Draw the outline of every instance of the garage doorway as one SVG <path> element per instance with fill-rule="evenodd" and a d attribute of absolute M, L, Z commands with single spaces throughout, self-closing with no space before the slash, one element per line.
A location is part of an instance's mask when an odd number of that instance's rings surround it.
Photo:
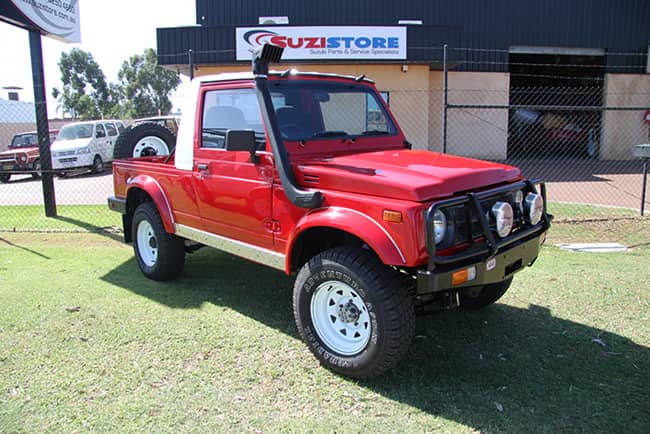
<path fill-rule="evenodd" d="M 597 158 L 601 126 L 601 110 L 586 109 L 586 107 L 602 107 L 605 66 L 605 51 L 597 49 L 575 49 L 536 47 L 512 47 L 509 55 L 510 87 L 509 104 L 518 108 L 509 110 L 509 125 L 508 155 L 513 157 L 562 156 L 585 158 Z"/>

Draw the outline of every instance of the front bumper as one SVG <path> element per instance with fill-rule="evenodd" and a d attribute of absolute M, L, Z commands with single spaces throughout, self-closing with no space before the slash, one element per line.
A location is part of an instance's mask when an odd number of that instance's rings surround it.
<path fill-rule="evenodd" d="M 0 161 L 0 170 L 4 172 L 8 172 L 27 171 L 31 169 L 27 163 L 20 163 L 13 160 L 8 161 Z"/>
<path fill-rule="evenodd" d="M 79 154 L 60 156 L 52 159 L 53 167 L 54 170 L 67 170 L 87 167 L 91 167 L 93 163 L 93 154 L 89 153 Z"/>
<path fill-rule="evenodd" d="M 434 204 L 424 213 L 427 230 L 427 245 L 429 260 L 427 267 L 417 271 L 417 294 L 423 294 L 445 291 L 451 291 L 469 287 L 486 285 L 506 280 L 516 272 L 534 263 L 545 238 L 553 217 L 546 213 L 547 205 L 545 183 L 537 181 L 523 181 L 479 193 L 471 193 Z M 539 185 L 544 205 L 544 211 L 541 219 L 536 225 L 528 225 L 520 215 L 519 227 L 504 238 L 497 237 L 488 219 L 489 205 L 486 210 L 485 204 L 496 197 L 500 200 L 505 195 L 517 190 L 534 193 L 538 193 L 535 185 Z M 481 241 L 476 243 L 472 237 L 468 237 L 469 242 L 467 248 L 459 252 L 446 255 L 438 253 L 431 228 L 435 210 L 458 206 L 465 207 L 467 213 L 475 217 L 476 222 L 470 218 L 471 225 L 480 228 Z"/>
<path fill-rule="evenodd" d="M 540 248 L 544 241 L 547 234 L 543 233 L 509 247 L 484 260 L 475 262 L 465 263 L 461 266 L 430 270 L 419 270 L 417 274 L 417 295 L 484 285 L 504 281 L 518 271 L 533 264 L 538 256 Z M 473 267 L 475 271 L 475 278 L 458 284 L 454 284 L 454 274 Z"/>

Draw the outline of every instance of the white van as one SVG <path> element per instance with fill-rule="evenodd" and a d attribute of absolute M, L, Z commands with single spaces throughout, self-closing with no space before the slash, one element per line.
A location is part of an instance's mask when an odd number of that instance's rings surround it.
<path fill-rule="evenodd" d="M 95 121 L 72 123 L 62 127 L 55 141 L 51 146 L 52 164 L 53 169 L 62 172 L 84 168 L 88 168 L 94 173 L 103 172 L 104 164 L 112 161 L 115 142 L 120 132 L 124 130 L 124 124 L 118 120 L 103 120 Z"/>

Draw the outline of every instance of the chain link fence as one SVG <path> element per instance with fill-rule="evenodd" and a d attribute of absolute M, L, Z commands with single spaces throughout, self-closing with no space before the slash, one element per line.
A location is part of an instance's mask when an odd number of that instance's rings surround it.
<path fill-rule="evenodd" d="M 634 155 L 634 145 L 650 142 L 648 125 L 643 117 L 650 108 L 650 80 L 641 65 L 632 70 L 620 70 L 604 65 L 565 64 L 567 71 L 551 64 L 512 61 L 503 51 L 474 53 L 470 50 L 460 50 L 466 60 L 452 57 L 447 69 L 431 64 L 429 88 L 380 87 L 400 125 L 414 148 L 489 160 L 518 166 L 526 177 L 544 179 L 547 183 L 551 211 L 558 220 L 581 221 L 632 218 L 639 215 L 643 183 L 643 164 Z M 27 134 L 36 130 L 33 104 L 0 99 L 0 230 L 30 231 L 42 228 L 44 219 L 41 173 L 35 135 Z M 62 156 L 61 151 L 52 148 L 55 198 L 59 217 L 44 226 L 72 230 L 84 230 L 120 226 L 119 216 L 107 210 L 106 201 L 113 188 L 109 157 L 116 137 L 106 128 L 105 160 L 100 171 L 91 164 L 81 170 L 62 170 L 54 160 Z M 57 134 L 73 120 L 49 120 L 51 134 Z M 625 53 L 626 58 L 637 59 L 646 55 Z M 82 221 L 97 221 L 91 228 Z M 645 207 L 650 210 L 650 199 L 646 199 Z M 71 155 L 66 158 L 80 158 L 84 155 Z M 122 120 L 127 127 L 131 120 Z M 432 51 L 443 52 L 435 46 Z"/>

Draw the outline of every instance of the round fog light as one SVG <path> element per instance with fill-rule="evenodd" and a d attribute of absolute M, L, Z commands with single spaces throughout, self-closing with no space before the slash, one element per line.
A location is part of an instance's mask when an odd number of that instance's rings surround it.
<path fill-rule="evenodd" d="M 496 230 L 498 235 L 503 238 L 510 234 L 513 224 L 513 210 L 510 204 L 506 202 L 496 202 L 493 206 L 491 210 L 496 222 Z"/>
<path fill-rule="evenodd" d="M 525 203 L 525 211 L 527 222 L 532 225 L 536 225 L 541 220 L 543 213 L 544 207 L 543 198 L 538 194 L 530 193 L 526 196 Z"/>

